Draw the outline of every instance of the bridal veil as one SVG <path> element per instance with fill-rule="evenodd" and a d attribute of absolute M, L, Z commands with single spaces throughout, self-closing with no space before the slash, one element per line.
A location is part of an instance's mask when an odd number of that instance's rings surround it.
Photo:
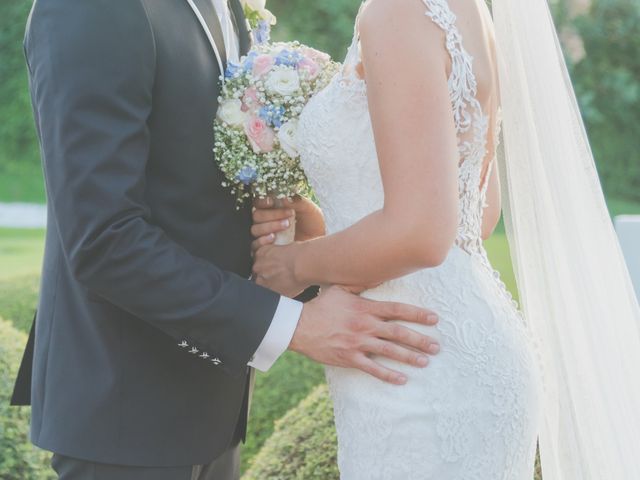
<path fill-rule="evenodd" d="M 623 480 L 640 479 L 640 311 L 606 205 L 585 130 L 546 0 L 492 0 L 499 55 L 499 80 L 504 123 L 501 162 L 501 181 L 505 199 L 505 222 L 523 310 L 529 326 L 538 338 L 545 388 L 543 423 L 541 427 L 540 446 L 544 480 Z"/>

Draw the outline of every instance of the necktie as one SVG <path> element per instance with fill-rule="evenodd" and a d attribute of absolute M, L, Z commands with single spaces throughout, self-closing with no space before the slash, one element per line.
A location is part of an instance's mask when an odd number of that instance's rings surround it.
<path fill-rule="evenodd" d="M 237 63 L 239 60 L 239 40 L 237 36 L 230 11 L 227 0 L 212 0 L 217 15 L 222 29 L 228 60 Z"/>

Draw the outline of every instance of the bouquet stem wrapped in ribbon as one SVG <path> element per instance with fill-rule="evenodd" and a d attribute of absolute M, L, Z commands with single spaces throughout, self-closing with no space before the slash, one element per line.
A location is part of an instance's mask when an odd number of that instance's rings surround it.
<path fill-rule="evenodd" d="M 324 88 L 338 71 L 339 65 L 331 61 L 328 55 L 296 42 L 285 43 L 257 44 L 238 64 L 230 62 L 225 73 L 217 117 L 214 123 L 215 143 L 214 150 L 215 160 L 225 177 L 223 184 L 236 196 L 239 208 L 254 197 L 263 198 L 270 196 L 279 201 L 308 193 L 308 183 L 300 164 L 296 143 L 297 124 L 299 116 L 312 96 Z M 276 243 L 284 244 L 293 241 L 293 227 L 276 238 Z"/>

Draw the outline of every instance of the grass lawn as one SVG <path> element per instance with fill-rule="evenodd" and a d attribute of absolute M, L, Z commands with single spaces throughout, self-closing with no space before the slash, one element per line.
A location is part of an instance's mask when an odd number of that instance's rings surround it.
<path fill-rule="evenodd" d="M 36 229 L 14 229 L 0 228 L 0 282 L 28 275 L 39 275 L 43 256 L 44 230 Z"/>
<path fill-rule="evenodd" d="M 495 232 L 489 239 L 484 242 L 491 262 L 494 268 L 500 272 L 502 281 L 504 282 L 509 290 L 516 299 L 518 298 L 515 277 L 513 270 L 507 241 L 506 234 L 501 232 Z"/>
<path fill-rule="evenodd" d="M 39 279 L 43 252 L 44 230 L 16 229 L 0 229 L 0 317 L 10 320 L 20 329 L 28 332 L 36 305 L 39 285 Z"/>

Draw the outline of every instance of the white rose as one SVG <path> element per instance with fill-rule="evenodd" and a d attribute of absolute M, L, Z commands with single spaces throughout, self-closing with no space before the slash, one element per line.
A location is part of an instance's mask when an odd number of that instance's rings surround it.
<path fill-rule="evenodd" d="M 242 111 L 242 102 L 238 99 L 231 99 L 225 101 L 220 104 L 217 113 L 217 117 L 224 123 L 234 126 L 239 126 L 244 125 L 246 118 L 246 113 Z"/>
<path fill-rule="evenodd" d="M 260 11 L 265 9 L 266 5 L 266 0 L 242 0 L 242 4 L 243 6 L 247 6 L 253 10 L 256 11 Z"/>
<path fill-rule="evenodd" d="M 277 20 L 274 14 L 270 11 L 266 9 L 262 9 L 259 13 L 260 17 L 261 18 L 266 21 L 271 25 L 276 25 L 277 21 Z"/>
<path fill-rule="evenodd" d="M 268 91 L 284 96 L 290 96 L 300 89 L 300 79 L 297 71 L 287 67 L 280 67 L 272 70 L 266 81 L 266 87 Z"/>
<path fill-rule="evenodd" d="M 296 158 L 299 154 L 297 150 L 296 139 L 298 124 L 298 120 L 290 120 L 281 126 L 278 132 L 278 137 L 281 148 L 292 158 Z"/>

